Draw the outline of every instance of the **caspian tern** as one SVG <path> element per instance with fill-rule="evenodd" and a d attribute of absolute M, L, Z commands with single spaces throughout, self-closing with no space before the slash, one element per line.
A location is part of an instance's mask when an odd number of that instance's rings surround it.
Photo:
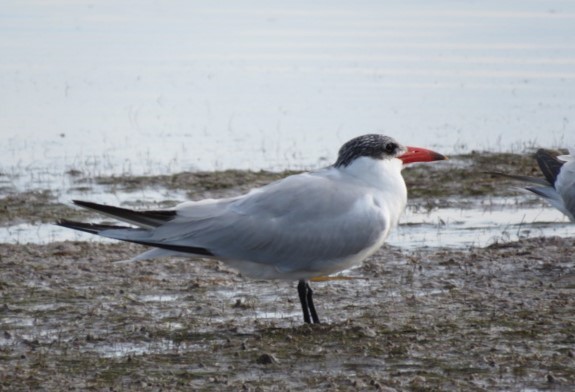
<path fill-rule="evenodd" d="M 75 205 L 99 212 L 136 226 L 132 227 L 85 223 L 61 220 L 58 225 L 106 237 L 156 247 L 132 259 L 140 260 L 166 256 L 196 255 L 217 258 L 251 278 L 298 280 L 298 291 L 305 323 L 319 323 L 308 280 L 329 275 L 356 266 L 382 246 L 391 229 L 396 225 L 406 205 L 407 191 L 401 171 L 405 164 L 447 159 L 442 155 L 423 148 L 403 146 L 390 137 L 376 134 L 369 134 L 354 138 L 342 146 L 335 164 L 320 170 L 290 176 L 237 197 L 186 202 L 165 210 L 137 211 L 83 201 L 74 201 Z"/>
<path fill-rule="evenodd" d="M 526 186 L 525 189 L 541 197 L 554 207 L 561 211 L 573 222 L 575 222 L 575 149 L 570 149 L 570 155 L 566 155 L 556 156 L 543 149 L 540 149 L 536 152 L 535 157 L 540 168 L 546 179 L 525 176 L 504 174 L 506 173 L 494 172 L 493 174 L 505 177 L 532 183 L 539 186 Z"/>

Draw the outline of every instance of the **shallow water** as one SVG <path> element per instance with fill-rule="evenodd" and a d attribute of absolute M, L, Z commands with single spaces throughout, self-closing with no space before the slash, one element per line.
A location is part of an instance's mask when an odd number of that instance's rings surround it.
<path fill-rule="evenodd" d="M 468 198 L 446 199 L 441 207 L 423 208 L 415 204 L 418 200 L 411 202 L 398 226 L 388 238 L 387 243 L 407 249 L 414 249 L 422 247 L 445 247 L 456 248 L 481 247 L 497 242 L 519 240 L 517 239 L 542 236 L 575 236 L 575 226 L 560 212 L 542 203 L 531 203 L 535 196 L 519 195 L 515 197 Z M 75 231 L 50 224 L 36 223 L 17 223 L 12 225 L 0 227 L 0 243 L 29 243 L 44 244 L 65 240 L 111 242 L 115 241 Z M 124 193 L 116 193 L 107 197 L 119 200 L 129 200 L 137 196 L 152 202 L 159 193 L 170 196 L 177 196 L 168 191 L 162 192 L 156 189 L 151 197 L 144 191 L 136 196 Z M 168 197 L 173 201 L 177 197 Z M 74 197 L 67 193 L 66 197 Z M 94 200 L 102 200 L 95 196 Z"/>
<path fill-rule="evenodd" d="M 424 1 L 354 2 L 340 0 L 327 3 L 291 2 L 273 6 L 261 0 L 243 1 L 241 7 L 229 0 L 208 5 L 202 2 L 176 1 L 164 6 L 154 1 L 131 2 L 53 1 L 49 2 L 12 0 L 3 3 L 0 71 L 0 173 L 19 175 L 19 189 L 37 184 L 57 186 L 68 169 L 81 170 L 85 175 L 163 173 L 186 170 L 311 168 L 332 162 L 341 143 L 358 134 L 375 131 L 391 134 L 405 143 L 433 147 L 447 154 L 472 150 L 521 151 L 527 146 L 557 147 L 575 144 L 575 125 L 572 117 L 575 98 L 575 2 L 559 0 L 537 1 L 428 2 Z"/>
<path fill-rule="evenodd" d="M 415 249 L 422 246 L 459 248 L 468 247 L 482 247 L 497 242 L 504 242 L 517 240 L 523 238 L 543 236 L 575 236 L 575 226 L 560 212 L 543 204 L 525 205 L 525 201 L 534 200 L 529 196 L 519 196 L 517 197 L 505 197 L 458 199 L 459 205 L 464 203 L 465 207 L 457 207 L 453 206 L 434 208 L 428 211 L 415 208 L 408 208 L 397 230 L 391 234 L 388 243 L 394 245 L 410 249 Z"/>

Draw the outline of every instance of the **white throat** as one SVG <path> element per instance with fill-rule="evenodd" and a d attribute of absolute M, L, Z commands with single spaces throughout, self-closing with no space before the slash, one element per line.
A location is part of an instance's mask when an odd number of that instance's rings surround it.
<path fill-rule="evenodd" d="M 396 158 L 388 159 L 376 159 L 368 157 L 361 157 L 356 159 L 346 167 L 339 168 L 342 171 L 360 180 L 373 187 L 387 191 L 400 191 L 405 190 L 405 183 L 401 174 L 403 167 L 402 161 Z"/>
<path fill-rule="evenodd" d="M 361 157 L 356 159 L 349 166 L 340 168 L 341 172 L 351 176 L 361 183 L 374 189 L 372 196 L 377 199 L 380 204 L 386 206 L 393 225 L 397 224 L 399 218 L 403 212 L 407 203 L 407 191 L 404 179 L 401 174 L 403 166 L 403 162 L 397 158 L 387 159 L 375 159 L 368 157 Z"/>

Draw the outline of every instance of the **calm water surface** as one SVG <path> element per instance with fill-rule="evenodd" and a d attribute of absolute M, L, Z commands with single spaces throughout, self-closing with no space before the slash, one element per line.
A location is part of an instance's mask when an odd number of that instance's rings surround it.
<path fill-rule="evenodd" d="M 349 1 L 272 3 L 264 1 L 117 1 L 5 0 L 0 17 L 0 136 L 0 171 L 4 173 L 60 173 L 73 168 L 96 174 L 129 172 L 134 174 L 233 168 L 272 169 L 320 167 L 332 161 L 341 143 L 359 134 L 378 131 L 393 135 L 405 143 L 434 147 L 447 154 L 472 150 L 519 151 L 533 145 L 551 147 L 575 144 L 575 2 L 571 1 Z"/>

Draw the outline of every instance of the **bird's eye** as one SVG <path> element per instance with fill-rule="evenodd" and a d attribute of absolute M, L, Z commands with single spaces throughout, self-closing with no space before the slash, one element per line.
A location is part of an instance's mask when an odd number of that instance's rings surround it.
<path fill-rule="evenodd" d="M 385 145 L 385 151 L 388 153 L 394 153 L 397 148 L 397 145 L 394 143 L 389 143 Z"/>

